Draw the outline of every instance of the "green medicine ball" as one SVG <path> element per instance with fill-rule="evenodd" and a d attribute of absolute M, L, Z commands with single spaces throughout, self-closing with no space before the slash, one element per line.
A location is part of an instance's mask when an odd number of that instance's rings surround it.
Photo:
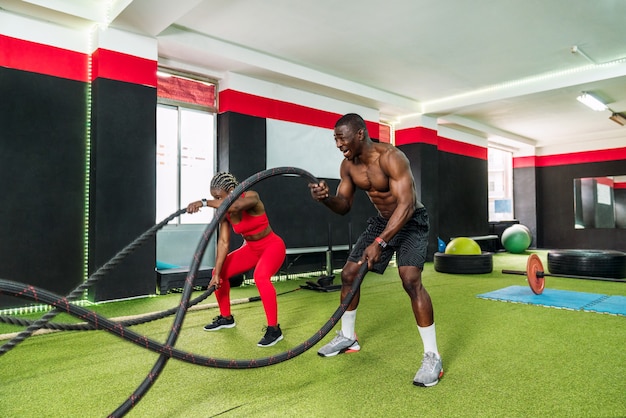
<path fill-rule="evenodd" d="M 528 228 L 522 225 L 513 225 L 507 228 L 506 228 L 502 235 L 501 240 L 503 246 L 508 252 L 516 254 L 522 253 L 526 251 L 530 245 L 532 239 L 530 234 Z"/>

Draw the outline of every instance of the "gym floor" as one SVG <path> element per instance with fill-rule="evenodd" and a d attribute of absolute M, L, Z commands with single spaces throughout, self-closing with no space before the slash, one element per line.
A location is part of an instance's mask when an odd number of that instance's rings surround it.
<path fill-rule="evenodd" d="M 321 359 L 315 351 L 333 336 L 337 326 L 317 345 L 291 360 L 271 366 L 244 370 L 217 369 L 171 360 L 145 397 L 127 415 L 131 417 L 291 417 L 378 416 L 539 417 L 626 417 L 626 316 L 482 299 L 478 295 L 516 285 L 528 287 L 524 276 L 501 273 L 503 269 L 524 270 L 529 254 L 536 253 L 546 266 L 546 251 L 532 251 L 521 254 L 496 253 L 492 273 L 471 275 L 437 273 L 430 262 L 425 266 L 424 283 L 434 303 L 439 348 L 444 361 L 445 377 L 432 388 L 416 388 L 411 382 L 421 360 L 422 347 L 407 297 L 402 288 L 395 268 L 389 268 L 384 275 L 367 274 L 362 285 L 362 295 L 357 317 L 357 331 L 362 348 L 359 353 Z M 62 331 L 32 337 L 0 357 L 0 379 L 3 383 L 0 408 L 4 417 L 61 416 L 101 417 L 111 413 L 128 398 L 150 371 L 158 355 L 103 331 Z M 230 359 L 249 359 L 276 355 L 309 339 L 329 318 L 338 307 L 339 293 L 299 289 L 311 277 L 276 282 L 277 293 L 292 291 L 279 296 L 279 316 L 285 339 L 272 348 L 256 347 L 265 318 L 260 301 L 233 305 L 237 327 L 207 334 L 201 327 L 218 314 L 213 295 L 203 302 L 207 309 L 188 312 L 176 348 L 202 355 Z M 181 294 L 103 304 L 90 308 L 109 318 L 158 311 L 176 306 Z M 606 282 L 546 277 L 545 288 L 609 295 L 626 295 L 626 283 Z M 136 326 L 131 329 L 159 341 L 165 341 L 173 321 L 171 317 Z M 257 295 L 255 286 L 233 288 L 233 300 Z M 0 323 L 0 333 L 18 332 L 22 327 Z M 64 314 L 54 319 L 58 322 L 77 321 Z M 22 317 L 39 318 L 41 314 Z"/>

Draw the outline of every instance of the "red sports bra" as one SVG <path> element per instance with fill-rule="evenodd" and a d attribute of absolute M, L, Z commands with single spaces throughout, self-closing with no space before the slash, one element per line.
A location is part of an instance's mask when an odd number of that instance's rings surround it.
<path fill-rule="evenodd" d="M 230 222 L 235 233 L 242 235 L 254 235 L 264 231 L 269 225 L 269 221 L 267 217 L 266 213 L 259 215 L 254 216 L 249 214 L 247 211 L 241 211 L 241 220 L 237 224 L 233 224 L 230 218 L 230 214 L 227 213 L 227 217 L 229 222 Z"/>

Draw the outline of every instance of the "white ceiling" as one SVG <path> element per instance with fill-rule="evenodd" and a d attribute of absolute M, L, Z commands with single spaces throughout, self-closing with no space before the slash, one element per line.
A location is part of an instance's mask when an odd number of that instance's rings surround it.
<path fill-rule="evenodd" d="M 612 112 L 626 112 L 626 0 L 347 0 L 287 1 L 283 0 L 0 0 L 0 8 L 78 28 L 93 21 L 106 21 L 113 27 L 158 38 L 159 62 L 194 68 L 219 79 L 229 71 L 381 110 L 381 118 L 392 123 L 410 115 L 422 114 L 438 118 L 439 123 L 488 138 L 492 142 L 519 147 L 569 147 L 573 150 L 606 148 L 605 144 L 626 143 L 626 128 L 608 119 Z M 611 110 L 594 112 L 575 100 L 581 91 L 590 91 L 607 103 Z"/>

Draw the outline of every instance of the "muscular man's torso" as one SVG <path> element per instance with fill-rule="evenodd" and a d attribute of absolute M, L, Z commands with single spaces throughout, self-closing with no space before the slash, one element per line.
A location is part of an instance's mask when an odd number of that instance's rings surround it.
<path fill-rule="evenodd" d="M 349 174 L 354 185 L 358 188 L 364 190 L 367 194 L 370 200 L 379 212 L 382 217 L 389 218 L 396 208 L 398 203 L 396 198 L 391 192 L 389 182 L 389 176 L 385 173 L 381 167 L 381 159 L 388 158 L 388 153 L 393 152 L 400 152 L 390 145 L 378 143 L 375 147 L 373 153 L 365 158 L 354 161 L 347 161 Z M 415 209 L 424 206 L 416 200 L 415 185 L 413 185 L 412 190 Z"/>

